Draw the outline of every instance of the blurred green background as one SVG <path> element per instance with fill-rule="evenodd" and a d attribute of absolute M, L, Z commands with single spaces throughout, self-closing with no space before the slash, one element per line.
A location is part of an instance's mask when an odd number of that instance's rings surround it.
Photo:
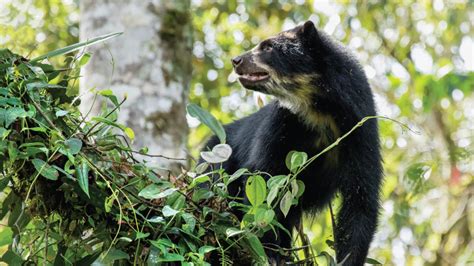
<path fill-rule="evenodd" d="M 267 97 L 246 91 L 234 80 L 230 58 L 252 47 L 260 41 L 282 30 L 290 28 L 308 19 L 353 50 L 363 65 L 375 93 L 379 113 L 405 123 L 417 132 L 404 131 L 399 125 L 384 121 L 380 121 L 385 165 L 385 180 L 380 225 L 370 253 L 371 257 L 390 265 L 461 265 L 474 264 L 474 179 L 474 29 L 474 4 L 471 0 L 401 1 L 301 1 L 272 0 L 260 1 L 240 0 L 220 1 L 192 0 L 194 34 L 193 63 L 193 77 L 189 100 L 209 110 L 224 124 L 253 112 L 259 108 L 258 98 L 267 102 Z M 6 47 L 17 53 L 31 57 L 77 42 L 79 33 L 79 19 L 78 0 L 2 0 L 0 4 L 0 47 Z M 317 251 L 330 250 L 326 241 L 332 234 L 328 212 L 324 211 L 315 220 L 307 218 L 306 229 Z M 209 130 L 188 118 L 191 129 L 189 137 L 189 148 L 194 154 L 209 135 Z M 58 58 L 52 62 L 60 66 L 65 58 Z"/>

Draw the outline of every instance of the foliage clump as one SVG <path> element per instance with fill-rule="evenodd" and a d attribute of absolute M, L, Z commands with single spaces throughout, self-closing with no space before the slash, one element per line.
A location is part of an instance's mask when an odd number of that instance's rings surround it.
<path fill-rule="evenodd" d="M 266 262 L 265 248 L 258 238 L 264 233 L 282 226 L 276 221 L 274 209 L 278 206 L 286 216 L 291 206 L 296 205 L 305 188 L 302 182 L 296 180 L 296 174 L 308 160 L 306 154 L 298 152 L 291 153 L 287 164 L 293 174 L 266 178 L 268 182 L 261 176 L 266 173 L 250 173 L 246 168 L 230 174 L 220 169 L 212 169 L 207 161 L 195 167 L 192 172 L 184 171 L 177 175 L 162 176 L 134 157 L 135 152 L 129 145 L 134 137 L 133 130 L 116 122 L 117 114 L 122 103 L 108 90 L 99 91 L 95 97 L 105 97 L 108 101 L 98 116 L 86 119 L 77 108 L 81 97 L 69 94 L 79 75 L 79 68 L 89 60 L 89 54 L 71 58 L 69 68 L 57 70 L 34 59 L 30 61 L 7 50 L 0 50 L 0 219 L 7 217 L 7 230 L 2 231 L 1 240 L 10 245 L 1 260 L 11 264 L 25 263 L 46 264 L 72 264 L 87 265 L 95 261 L 107 264 L 116 261 L 127 261 L 134 264 L 180 262 L 186 265 L 207 265 L 212 258 L 223 263 L 230 263 L 237 259 L 241 262 Z M 227 193 L 227 185 L 243 176 L 248 176 L 246 196 L 250 199 L 248 206 Z M 187 111 L 210 127 L 225 141 L 225 133 L 215 119 L 199 107 L 190 104 Z M 220 157 L 210 151 L 206 155 L 211 163 L 225 159 L 231 151 L 229 146 L 222 142 Z M 66 53 L 81 46 L 76 44 L 73 48 L 52 52 L 49 56 Z M 237 209 L 245 214 L 241 220 L 234 214 Z M 288 255 L 291 251 L 280 251 Z"/>

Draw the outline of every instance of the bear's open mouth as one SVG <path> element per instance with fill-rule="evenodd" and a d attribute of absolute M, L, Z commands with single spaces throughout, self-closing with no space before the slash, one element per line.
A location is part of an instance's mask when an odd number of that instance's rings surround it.
<path fill-rule="evenodd" d="M 270 75 L 266 72 L 257 72 L 253 73 L 243 74 L 239 75 L 239 79 L 240 81 L 244 80 L 253 82 L 262 81 L 268 78 L 269 76 Z"/>

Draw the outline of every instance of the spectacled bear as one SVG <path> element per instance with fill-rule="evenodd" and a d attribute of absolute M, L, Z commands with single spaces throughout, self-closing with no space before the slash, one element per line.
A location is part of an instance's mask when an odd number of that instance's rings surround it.
<path fill-rule="evenodd" d="M 233 152 L 229 160 L 222 165 L 229 174 L 240 168 L 266 172 L 272 175 L 289 174 L 284 159 L 291 150 L 304 151 L 310 156 L 317 154 L 347 132 L 366 116 L 375 116 L 376 112 L 372 92 L 362 67 L 351 53 L 344 47 L 316 28 L 312 22 L 308 21 L 304 24 L 260 42 L 254 49 L 232 59 L 232 64 L 240 82 L 247 89 L 275 96 L 276 100 L 253 114 L 225 126 L 228 144 L 232 147 Z M 286 218 L 280 214 L 280 223 L 290 230 L 301 222 L 301 216 L 303 212 L 315 213 L 328 205 L 338 192 L 342 197 L 342 204 L 337 215 L 335 233 L 335 247 L 338 262 L 344 261 L 344 265 L 363 265 L 377 226 L 380 190 L 382 178 L 382 161 L 380 149 L 378 128 L 376 120 L 369 120 L 333 149 L 316 160 L 299 175 L 306 188 L 297 208 L 292 208 Z M 285 234 L 281 233 L 276 237 L 266 237 L 261 241 L 276 244 L 282 247 L 290 247 L 291 239 Z M 245 177 L 229 187 L 230 193 L 244 197 Z M 210 149 L 220 142 L 214 135 L 207 144 L 206 149 Z M 275 259 L 274 255 L 269 253 L 269 257 Z"/>

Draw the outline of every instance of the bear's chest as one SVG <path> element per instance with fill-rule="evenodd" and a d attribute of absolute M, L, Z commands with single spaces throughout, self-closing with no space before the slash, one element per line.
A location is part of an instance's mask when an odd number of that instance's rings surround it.
<path fill-rule="evenodd" d="M 249 147 L 249 155 L 248 162 L 251 167 L 256 170 L 265 171 L 271 174 L 286 174 L 288 171 L 285 162 L 287 156 L 290 151 L 301 151 L 306 153 L 309 158 L 316 155 L 329 145 L 326 140 L 327 136 L 323 133 L 314 130 L 310 130 L 302 125 L 292 123 L 287 124 L 282 124 L 278 127 L 267 127 L 269 130 L 258 132 Z M 322 167 L 328 167 L 333 159 L 336 151 L 332 151 L 327 154 L 322 155 L 320 160 L 315 161 L 313 164 L 318 164 Z"/>

